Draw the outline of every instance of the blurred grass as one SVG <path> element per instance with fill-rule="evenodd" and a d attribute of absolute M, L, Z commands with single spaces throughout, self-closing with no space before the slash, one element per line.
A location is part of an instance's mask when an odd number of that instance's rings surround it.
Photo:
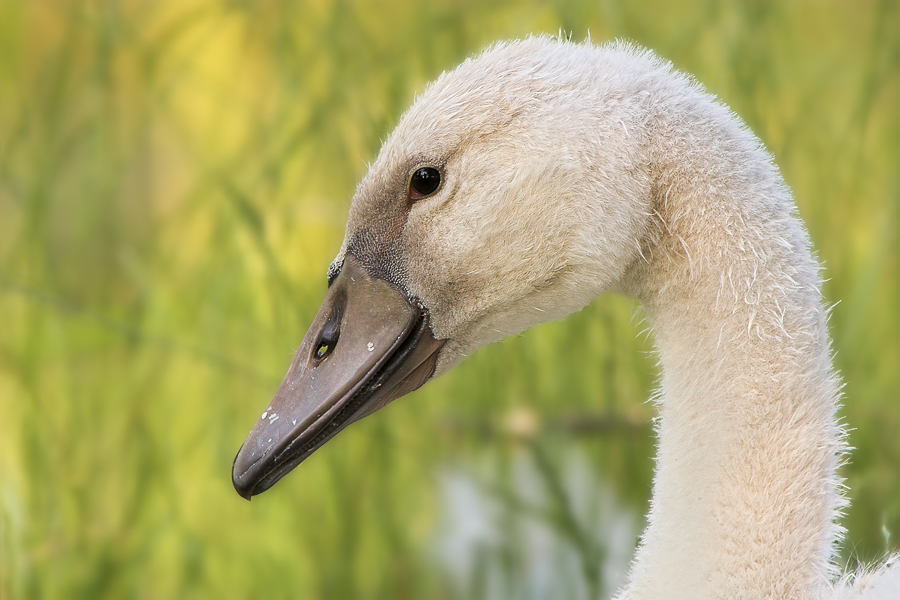
<path fill-rule="evenodd" d="M 494 40 L 561 30 L 598 41 L 624 36 L 652 48 L 695 76 L 743 117 L 771 150 L 794 194 L 826 270 L 826 299 L 838 303 L 831 318 L 838 367 L 846 380 L 844 418 L 855 450 L 845 471 L 853 504 L 846 517 L 846 561 L 870 561 L 900 546 L 900 295 L 897 230 L 900 194 L 900 16 L 896 2 L 773 2 L 358 2 L 325 0 L 305 2 L 0 2 L 0 598 L 234 597 L 385 598 L 458 597 L 431 550 L 441 507 L 438 477 L 443 466 L 474 464 L 487 454 L 511 459 L 524 449 L 501 426 L 508 415 L 525 406 L 538 417 L 537 449 L 576 446 L 621 500 L 640 514 L 646 509 L 652 466 L 648 398 L 655 371 L 651 341 L 635 334 L 634 306 L 623 298 L 602 298 L 574 317 L 484 349 L 450 374 L 341 435 L 268 494 L 248 505 L 233 492 L 229 477 L 233 455 L 274 391 L 325 290 L 325 268 L 339 247 L 349 197 L 394 122 L 426 82 Z M 559 510 L 560 532 L 591 556 L 600 552 Z M 540 450 L 548 486 L 569 454 Z M 574 437 L 572 420 L 606 423 Z M 584 570 L 590 589 L 602 589 L 596 571 Z M 480 587 L 461 597 L 487 595 Z"/>

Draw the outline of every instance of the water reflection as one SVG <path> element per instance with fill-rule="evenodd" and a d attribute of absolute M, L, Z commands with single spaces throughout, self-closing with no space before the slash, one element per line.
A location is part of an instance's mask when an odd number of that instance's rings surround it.
<path fill-rule="evenodd" d="M 575 599 L 610 597 L 624 584 L 641 520 L 617 499 L 613 487 L 604 482 L 573 441 L 552 447 L 545 443 L 529 442 L 519 445 L 510 452 L 499 450 L 476 463 L 448 468 L 441 478 L 442 518 L 433 547 L 436 560 L 454 583 L 458 598 Z"/>

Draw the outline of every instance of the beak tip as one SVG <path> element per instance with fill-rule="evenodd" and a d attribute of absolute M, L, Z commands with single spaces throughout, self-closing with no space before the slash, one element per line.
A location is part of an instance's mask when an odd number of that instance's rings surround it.
<path fill-rule="evenodd" d="M 241 453 L 244 448 L 243 444 L 235 458 L 232 469 L 232 481 L 235 491 L 243 498 L 250 502 L 256 487 L 256 482 L 252 482 L 248 476 L 248 469 L 240 469 L 240 474 L 238 463 L 241 458 Z"/>
<path fill-rule="evenodd" d="M 233 474 L 232 480 L 235 490 L 240 496 L 249 502 L 254 494 L 254 485 L 248 485 L 243 481 L 241 477 L 236 474 Z"/>

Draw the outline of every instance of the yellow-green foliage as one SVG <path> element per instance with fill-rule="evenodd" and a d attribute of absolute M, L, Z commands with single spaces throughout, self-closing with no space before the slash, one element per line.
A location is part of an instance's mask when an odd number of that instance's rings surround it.
<path fill-rule="evenodd" d="M 426 82 L 493 40 L 544 32 L 600 41 L 622 36 L 650 47 L 696 77 L 734 109 L 766 143 L 790 184 L 826 272 L 837 365 L 847 383 L 843 417 L 855 450 L 844 472 L 851 490 L 846 560 L 871 560 L 900 545 L 900 304 L 897 230 L 900 201 L 900 26 L 896 2 L 552 2 L 461 1 L 155 2 L 0 2 L 0 598 L 450 598 L 456 594 L 431 550 L 441 511 L 440 472 L 491 458 L 502 464 L 531 447 L 549 484 L 573 445 L 624 502 L 643 514 L 652 471 L 651 395 L 656 364 L 630 301 L 607 297 L 570 319 L 487 348 L 442 379 L 341 434 L 270 492 L 248 504 L 231 489 L 230 461 L 274 391 L 325 290 L 325 271 L 340 243 L 350 194 L 394 122 Z M 546 516 L 590 565 L 597 548 L 562 509 Z M 505 433 L 503 424 L 527 408 L 538 429 L 526 442 Z M 588 589 L 600 589 L 595 568 L 585 567 Z M 514 512 L 518 503 L 502 490 L 496 495 Z M 504 563 L 510 579 L 518 575 L 515 560 Z M 487 594 L 477 585 L 460 597 Z"/>

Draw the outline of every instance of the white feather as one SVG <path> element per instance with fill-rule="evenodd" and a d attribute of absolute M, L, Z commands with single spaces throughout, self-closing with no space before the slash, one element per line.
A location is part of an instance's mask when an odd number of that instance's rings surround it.
<path fill-rule="evenodd" d="M 578 310 L 603 291 L 619 291 L 640 299 L 646 309 L 663 368 L 659 394 L 658 453 L 650 513 L 622 598 L 849 598 L 900 598 L 900 568 L 894 566 L 838 579 L 834 551 L 843 531 L 837 523 L 846 503 L 836 471 L 847 448 L 835 415 L 841 386 L 832 368 L 819 270 L 790 194 L 768 152 L 739 119 L 692 80 L 646 50 L 620 43 L 599 46 L 538 37 L 494 46 L 433 82 L 403 117 L 353 198 L 342 255 L 361 232 L 381 240 L 400 283 L 430 309 L 434 336 L 447 339 L 436 370 L 440 375 L 482 345 Z M 404 193 L 409 171 L 424 164 L 440 169 L 444 181 L 437 194 L 406 206 Z"/>

